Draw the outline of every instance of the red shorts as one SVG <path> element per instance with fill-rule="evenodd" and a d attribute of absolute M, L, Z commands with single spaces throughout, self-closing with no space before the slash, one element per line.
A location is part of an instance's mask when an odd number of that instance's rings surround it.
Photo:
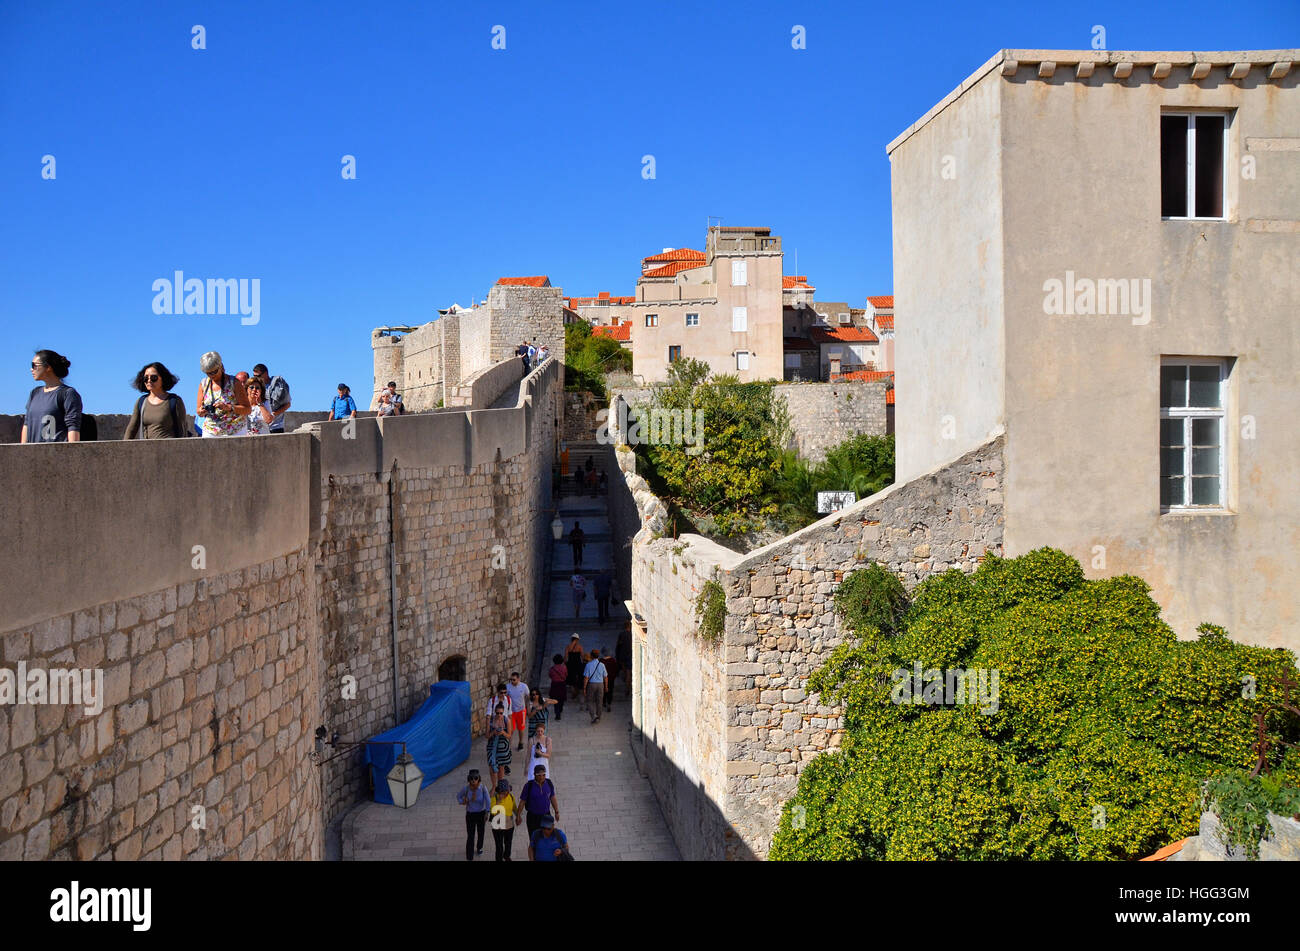
<path fill-rule="evenodd" d="M 517 711 L 511 714 L 511 721 L 515 730 L 520 731 L 525 731 L 527 724 L 526 711 Z"/>

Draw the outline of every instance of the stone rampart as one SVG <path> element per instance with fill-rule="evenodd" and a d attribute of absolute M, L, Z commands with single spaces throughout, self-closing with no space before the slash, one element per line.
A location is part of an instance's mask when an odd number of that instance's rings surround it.
<path fill-rule="evenodd" d="M 512 669 L 529 670 L 536 638 L 535 593 L 544 576 L 537 542 L 549 528 L 549 471 L 554 455 L 560 369 L 552 364 L 530 374 L 514 407 L 323 423 L 285 437 L 0 447 L 0 475 L 11 490 L 0 498 L 0 519 L 20 535 L 0 553 L 0 576 L 16 581 L 0 604 L 0 679 L 7 672 L 83 668 L 103 675 L 96 703 L 0 703 L 0 858 L 321 858 L 325 825 L 370 788 L 357 750 L 321 765 L 312 756 L 316 728 L 355 743 L 410 716 L 445 662 L 461 663 L 476 701 Z M 250 493 L 244 476 L 253 471 L 277 473 Z M 228 473 L 228 479 L 195 480 L 194 473 Z"/>

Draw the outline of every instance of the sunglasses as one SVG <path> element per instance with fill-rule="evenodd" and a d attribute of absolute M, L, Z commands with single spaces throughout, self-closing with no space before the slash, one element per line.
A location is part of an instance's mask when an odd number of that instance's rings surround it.
<path fill-rule="evenodd" d="M 147 382 L 156 382 L 161 380 L 161 376 L 156 374 L 149 374 L 144 376 L 144 380 Z"/>
<path fill-rule="evenodd" d="M 38 361 L 33 361 L 30 365 L 32 369 L 36 369 L 41 367 L 44 365 Z"/>

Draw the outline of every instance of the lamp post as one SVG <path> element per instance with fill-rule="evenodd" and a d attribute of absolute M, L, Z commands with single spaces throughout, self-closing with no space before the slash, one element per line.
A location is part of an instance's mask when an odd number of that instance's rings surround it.
<path fill-rule="evenodd" d="M 556 514 L 554 519 L 551 524 L 553 538 L 558 541 L 562 538 L 564 529 L 563 522 L 556 509 Z"/>
<path fill-rule="evenodd" d="M 404 810 L 414 805 L 420 791 L 423 774 L 403 745 L 403 750 L 397 759 L 395 764 L 386 777 L 393 803 Z"/>

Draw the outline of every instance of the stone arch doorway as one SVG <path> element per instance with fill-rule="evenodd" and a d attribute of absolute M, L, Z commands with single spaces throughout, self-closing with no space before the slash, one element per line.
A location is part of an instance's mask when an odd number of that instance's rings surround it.
<path fill-rule="evenodd" d="M 438 681 L 446 680 L 459 681 L 467 681 L 467 658 L 462 655 L 456 655 L 443 660 L 438 669 Z"/>

